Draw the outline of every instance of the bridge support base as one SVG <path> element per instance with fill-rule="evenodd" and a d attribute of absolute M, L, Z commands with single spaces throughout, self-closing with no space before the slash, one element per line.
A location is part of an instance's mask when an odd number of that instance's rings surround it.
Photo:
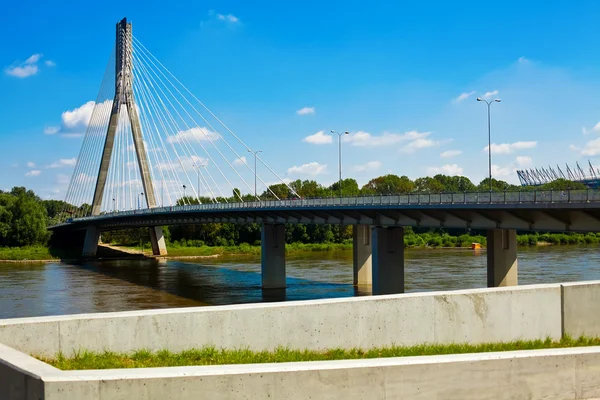
<path fill-rule="evenodd" d="M 368 225 L 353 225 L 353 267 L 354 279 L 353 281 L 355 286 L 366 285 L 372 285 L 372 264 L 371 227 Z"/>
<path fill-rule="evenodd" d="M 95 257 L 97 253 L 98 245 L 100 238 L 100 232 L 97 227 L 93 226 L 89 226 L 86 230 L 83 249 L 82 255 L 85 257 Z"/>
<path fill-rule="evenodd" d="M 487 287 L 515 286 L 518 284 L 517 259 L 517 239 L 515 230 L 497 229 L 489 229 L 487 235 Z"/>
<path fill-rule="evenodd" d="M 167 255 L 167 250 L 163 233 L 161 226 L 149 227 L 150 242 L 152 247 L 153 255 L 158 256 L 162 256 Z"/>
<path fill-rule="evenodd" d="M 286 287 L 285 245 L 285 228 L 283 224 L 263 224 L 261 235 L 261 261 L 262 283 L 263 289 L 282 289 Z"/>
<path fill-rule="evenodd" d="M 404 293 L 404 229 L 401 227 L 374 227 L 372 234 L 372 246 L 373 250 L 372 261 L 372 291 L 374 295 Z"/>

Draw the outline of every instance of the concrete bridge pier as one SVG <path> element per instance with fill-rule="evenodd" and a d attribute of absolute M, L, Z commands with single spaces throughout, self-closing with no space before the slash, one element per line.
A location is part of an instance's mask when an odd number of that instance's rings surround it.
<path fill-rule="evenodd" d="M 153 255 L 158 256 L 162 256 L 167 255 L 167 250 L 162 228 L 161 226 L 155 226 L 149 228 L 150 241 L 152 247 Z"/>
<path fill-rule="evenodd" d="M 372 285 L 372 251 L 371 238 L 372 234 L 370 225 L 360 225 L 353 225 L 353 273 L 354 277 L 353 282 L 355 286 L 368 285 Z"/>
<path fill-rule="evenodd" d="M 372 232 L 372 295 L 404 293 L 404 227 L 387 227 L 375 226 Z"/>
<path fill-rule="evenodd" d="M 502 229 L 489 229 L 487 235 L 487 287 L 515 286 L 518 284 L 517 261 L 517 241 L 516 230 Z"/>
<path fill-rule="evenodd" d="M 286 288 L 285 244 L 285 226 L 282 224 L 263 224 L 261 234 L 261 259 L 262 289 L 282 289 Z"/>
<path fill-rule="evenodd" d="M 92 225 L 87 227 L 85 234 L 85 236 L 82 255 L 85 257 L 95 257 L 97 252 L 98 245 L 100 238 L 100 233 L 99 229 L 95 226 Z"/>

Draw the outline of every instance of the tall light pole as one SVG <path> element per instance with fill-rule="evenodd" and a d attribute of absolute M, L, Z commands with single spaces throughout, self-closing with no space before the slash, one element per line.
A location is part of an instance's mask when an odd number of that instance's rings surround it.
<path fill-rule="evenodd" d="M 262 152 L 262 150 L 250 151 L 252 150 L 248 149 L 248 152 L 253 154 L 254 156 L 254 193 L 256 199 L 257 197 L 257 154 Z"/>
<path fill-rule="evenodd" d="M 482 101 L 486 103 L 487 104 L 488 126 L 488 140 L 489 162 L 489 182 L 490 192 L 492 192 L 492 166 L 491 145 L 491 132 L 490 107 L 491 103 L 496 102 L 501 102 L 501 100 L 500 99 L 496 99 L 488 101 L 479 97 L 477 97 L 477 101 Z"/>
<path fill-rule="evenodd" d="M 334 133 L 338 135 L 339 141 L 339 153 L 339 187 L 340 197 L 342 197 L 342 152 L 341 139 L 343 135 L 347 135 L 349 134 L 348 130 L 341 133 L 333 130 L 331 130 L 331 133 Z"/>
<path fill-rule="evenodd" d="M 140 195 L 138 197 L 138 209 L 141 209 L 141 204 L 140 197 L 144 195 L 144 193 L 140 193 Z"/>

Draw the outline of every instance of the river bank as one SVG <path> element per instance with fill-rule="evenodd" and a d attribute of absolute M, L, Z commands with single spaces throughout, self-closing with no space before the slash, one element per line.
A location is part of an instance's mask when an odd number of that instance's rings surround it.
<path fill-rule="evenodd" d="M 198 258 L 241 255 L 260 255 L 260 245 L 251 245 L 246 243 L 230 246 L 195 246 L 195 241 L 185 242 L 186 241 L 167 243 L 168 255 L 164 258 Z M 448 234 L 428 233 L 415 234 L 411 233 L 404 236 L 405 248 L 424 249 L 450 249 L 471 248 L 472 243 L 479 243 L 482 249 L 486 247 L 486 237 L 481 235 L 467 235 L 453 236 Z M 517 235 L 518 246 L 586 245 L 600 244 L 600 233 L 529 233 Z M 44 246 L 28 246 L 24 247 L 0 247 L 0 261 L 11 262 L 40 262 L 79 258 L 78 254 L 67 251 L 57 251 Z M 347 250 L 352 250 L 351 240 L 343 243 L 296 243 L 286 244 L 286 253 L 291 254 L 301 252 L 325 252 Z M 151 251 L 147 242 L 142 247 L 116 243 L 105 244 L 109 248 L 131 254 L 151 256 Z"/>

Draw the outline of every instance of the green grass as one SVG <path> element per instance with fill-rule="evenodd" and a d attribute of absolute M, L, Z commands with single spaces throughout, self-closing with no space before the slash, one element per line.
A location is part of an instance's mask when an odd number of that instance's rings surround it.
<path fill-rule="evenodd" d="M 467 344 L 433 345 L 429 344 L 407 347 L 397 346 L 378 348 L 368 350 L 354 349 L 333 349 L 325 351 L 295 350 L 280 348 L 273 351 L 263 351 L 257 352 L 244 349 L 237 350 L 219 349 L 208 347 L 175 353 L 164 350 L 155 352 L 142 350 L 126 354 L 106 351 L 98 353 L 86 351 L 81 351 L 68 358 L 59 353 L 54 359 L 40 358 L 39 359 L 62 370 L 138 368 L 205 365 L 244 364 L 255 363 L 277 363 L 288 362 L 378 358 L 471 353 L 560 348 L 594 346 L 600 346 L 600 338 L 588 338 L 582 337 L 576 340 L 566 337 L 557 342 L 550 339 L 530 341 L 518 341 L 506 343 L 493 343 L 473 345 Z"/>
<path fill-rule="evenodd" d="M 0 260 L 53 260 L 57 258 L 50 254 L 50 249 L 45 246 L 27 246 L 25 247 L 0 247 Z"/>

